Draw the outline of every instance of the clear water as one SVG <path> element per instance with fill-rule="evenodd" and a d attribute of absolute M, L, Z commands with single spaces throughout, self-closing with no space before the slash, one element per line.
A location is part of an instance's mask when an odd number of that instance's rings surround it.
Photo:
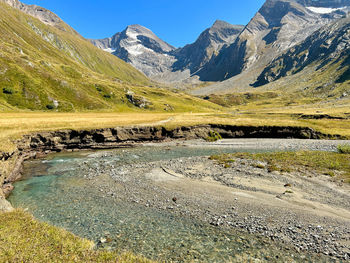
<path fill-rule="evenodd" d="M 246 234 L 239 233 L 232 230 L 219 228 L 190 218 L 176 216 L 168 212 L 145 207 L 134 203 L 127 203 L 111 196 L 106 195 L 100 192 L 100 185 L 95 184 L 88 180 L 78 171 L 88 162 L 94 162 L 97 166 L 99 162 L 107 162 L 116 166 L 127 163 L 145 162 L 191 156 L 202 156 L 235 151 L 229 148 L 181 147 L 141 147 L 130 149 L 121 149 L 110 151 L 79 154 L 74 153 L 53 155 L 44 160 L 35 160 L 26 162 L 24 180 L 16 183 L 14 191 L 8 200 L 15 206 L 28 209 L 37 218 L 68 230 L 82 237 L 94 240 L 99 247 L 132 251 L 152 259 L 182 262 L 186 261 L 213 262 L 227 262 L 238 258 L 247 259 L 251 258 L 274 259 L 283 257 L 284 251 L 272 244 L 267 244 L 265 240 Z M 115 182 L 107 177 L 101 184 L 107 185 Z M 101 238 L 106 239 L 106 243 L 98 243 Z"/>

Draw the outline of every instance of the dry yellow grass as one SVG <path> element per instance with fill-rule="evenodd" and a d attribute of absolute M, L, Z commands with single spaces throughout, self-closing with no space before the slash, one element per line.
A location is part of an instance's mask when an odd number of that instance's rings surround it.
<path fill-rule="evenodd" d="M 300 126 L 313 128 L 324 133 L 333 134 L 338 134 L 350 137 L 350 120 L 331 120 L 327 119 L 313 120 L 309 120 L 299 119 L 292 114 L 267 112 L 252 112 L 214 113 L 112 113 L 97 112 L 93 113 L 0 113 L 0 151 L 11 151 L 15 148 L 14 140 L 18 139 L 22 136 L 33 132 L 59 130 L 66 129 L 92 129 L 121 126 L 144 125 L 163 125 L 170 128 L 178 126 L 187 126 L 201 124 L 224 124 L 254 126 L 264 126 L 268 125 L 275 126 L 281 125 L 286 126 Z"/>
<path fill-rule="evenodd" d="M 300 119 L 290 114 L 268 113 L 257 113 L 247 112 L 245 113 L 215 114 L 211 113 L 205 114 L 182 114 L 173 116 L 173 120 L 167 123 L 167 126 L 173 127 L 181 125 L 190 125 L 211 123 L 212 124 L 224 124 L 248 126 L 288 126 L 309 127 L 321 132 L 328 134 L 338 134 L 344 136 L 350 137 L 350 120 L 338 120 L 322 119 L 316 120 Z"/>
<path fill-rule="evenodd" d="M 153 262 L 147 259 L 127 252 L 121 253 L 93 249 L 93 242 L 78 237 L 64 230 L 36 220 L 30 215 L 20 210 L 18 210 L 8 213 L 0 213 L 0 261 L 5 262 L 95 262 L 146 263 Z"/>
<path fill-rule="evenodd" d="M 67 129 L 88 129 L 135 125 L 138 124 L 156 124 L 160 121 L 165 120 L 171 117 L 171 114 L 151 113 L 0 113 L 0 151 L 10 151 L 14 149 L 14 145 L 13 141 L 20 138 L 25 134 L 29 134 L 33 132 L 58 130 Z"/>

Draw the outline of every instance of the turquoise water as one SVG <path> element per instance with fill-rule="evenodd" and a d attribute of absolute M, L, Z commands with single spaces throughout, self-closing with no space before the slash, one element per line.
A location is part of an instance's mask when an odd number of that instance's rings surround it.
<path fill-rule="evenodd" d="M 141 147 L 130 149 L 120 149 L 111 151 L 77 154 L 78 153 L 53 155 L 44 160 L 36 160 L 25 162 L 25 180 L 15 183 L 15 189 L 9 199 L 14 206 L 28 209 L 36 218 L 57 226 L 62 227 L 82 237 L 94 240 L 98 248 L 126 250 L 157 260 L 212 262 L 227 262 L 239 257 L 246 259 L 251 258 L 275 259 L 283 257 L 286 252 L 260 238 L 226 229 L 211 226 L 207 223 L 184 217 L 177 216 L 168 212 L 123 201 L 101 192 L 99 187 L 115 183 L 109 176 L 99 185 L 85 178 L 81 168 L 88 163 L 94 163 L 97 168 L 99 163 L 108 163 L 117 167 L 122 164 L 129 163 L 145 162 L 191 156 L 203 156 L 234 151 L 228 148 L 160 147 Z"/>

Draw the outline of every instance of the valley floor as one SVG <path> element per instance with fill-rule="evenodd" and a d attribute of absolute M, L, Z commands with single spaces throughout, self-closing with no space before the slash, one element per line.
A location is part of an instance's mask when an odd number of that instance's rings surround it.
<path fill-rule="evenodd" d="M 206 157 L 196 157 L 166 162 L 146 163 L 138 167 L 132 167 L 135 174 L 145 174 L 141 181 L 147 182 L 141 190 L 145 197 L 141 202 L 147 202 L 150 188 L 160 190 L 159 195 L 176 196 L 179 201 L 167 203 L 154 201 L 150 205 L 181 214 L 193 216 L 216 226 L 237 228 L 243 231 L 261 235 L 291 247 L 294 251 L 323 253 L 325 257 L 349 259 L 349 233 L 350 207 L 347 201 L 350 197 L 348 185 L 330 181 L 330 177 L 323 174 L 306 172 L 302 174 L 295 172 L 289 173 L 269 172 L 265 163 L 242 158 L 237 160 L 235 167 L 226 167 Z M 10 152 L 16 149 L 16 139 L 20 139 L 23 135 L 35 132 L 69 129 L 93 129 L 110 127 L 139 125 L 172 127 L 202 124 L 225 124 L 249 126 L 288 126 L 309 127 L 324 133 L 350 138 L 350 119 L 345 110 L 325 112 L 320 118 L 316 109 L 306 112 L 298 108 L 287 111 L 269 110 L 198 113 L 24 113 L 0 113 L 0 152 Z M 18 237 L 24 235 L 25 224 L 19 225 L 28 220 L 26 215 L 21 212 L 13 212 L 6 215 L 2 214 L 5 223 L 0 226 L 0 239 L 6 243 L 0 244 L 0 252 L 12 259 L 14 258 L 2 250 L 9 243 L 17 243 Z M 313 145 L 304 146 L 317 151 L 321 144 L 328 149 L 340 143 L 336 141 L 323 144 L 313 141 Z M 13 232 L 18 236 L 7 236 L 4 230 L 6 225 L 12 225 Z M 58 247 L 61 243 L 61 236 L 54 231 L 60 231 L 52 227 L 51 233 L 57 235 Z M 290 149 L 292 140 L 282 144 L 282 149 Z M 48 253 L 59 253 L 52 244 Z M 26 253 L 14 248 L 11 253 Z M 230 202 L 227 196 L 234 197 L 235 203 Z M 39 239 L 36 244 L 41 247 L 40 243 L 47 241 Z M 130 190 L 140 185 L 130 185 Z M 23 221 L 16 224 L 16 218 Z M 35 224 L 37 230 L 43 227 Z M 23 236 L 22 241 L 30 238 Z M 36 250 L 35 246 L 29 248 Z M 186 205 L 180 205 L 184 201 Z M 33 253 L 32 249 L 28 253 Z"/>
<path fill-rule="evenodd" d="M 93 129 L 98 129 L 111 127 L 139 125 L 144 126 L 163 126 L 171 128 L 182 126 L 188 126 L 202 124 L 220 124 L 250 126 L 256 127 L 263 126 L 288 126 L 309 127 L 326 134 L 338 135 L 346 137 L 350 137 L 350 116 L 346 114 L 347 107 L 344 108 L 324 110 L 322 114 L 318 113 L 317 109 L 310 108 L 306 110 L 302 108 L 286 109 L 263 109 L 220 112 L 198 113 L 147 113 L 143 112 L 125 113 L 98 112 L 76 113 L 46 113 L 42 112 L 4 113 L 0 113 L 0 151 L 7 152 L 14 150 L 16 146 L 14 141 L 25 135 L 36 132 L 70 129 L 82 130 Z"/>

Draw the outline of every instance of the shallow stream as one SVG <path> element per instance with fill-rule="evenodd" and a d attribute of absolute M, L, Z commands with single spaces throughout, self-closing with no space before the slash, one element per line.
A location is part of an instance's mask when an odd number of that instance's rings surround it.
<path fill-rule="evenodd" d="M 236 152 L 235 148 L 230 147 L 196 146 L 189 147 L 177 146 L 144 146 L 135 148 L 106 151 L 58 154 L 51 155 L 44 159 L 31 160 L 25 163 L 23 180 L 15 183 L 15 189 L 9 199 L 13 206 L 26 209 L 38 219 L 66 229 L 79 236 L 95 241 L 99 248 L 128 250 L 155 260 L 223 262 L 239 258 L 243 260 L 253 257 L 268 259 L 276 259 L 286 253 L 273 243 L 268 243 L 263 239 L 229 229 L 215 227 L 203 222 L 187 217 L 181 217 L 166 211 L 161 211 L 154 208 L 142 206 L 136 203 L 122 201 L 116 196 L 106 194 L 101 192 L 101 186 L 87 179 L 80 168 L 89 163 L 95 165 L 97 170 L 99 162 L 107 163 L 117 169 L 122 164 L 129 163 L 148 162 L 195 156 L 207 156 L 215 154 Z M 115 183 L 109 175 L 101 183 L 105 187 Z M 263 149 L 250 149 L 249 151 L 260 151 Z"/>

